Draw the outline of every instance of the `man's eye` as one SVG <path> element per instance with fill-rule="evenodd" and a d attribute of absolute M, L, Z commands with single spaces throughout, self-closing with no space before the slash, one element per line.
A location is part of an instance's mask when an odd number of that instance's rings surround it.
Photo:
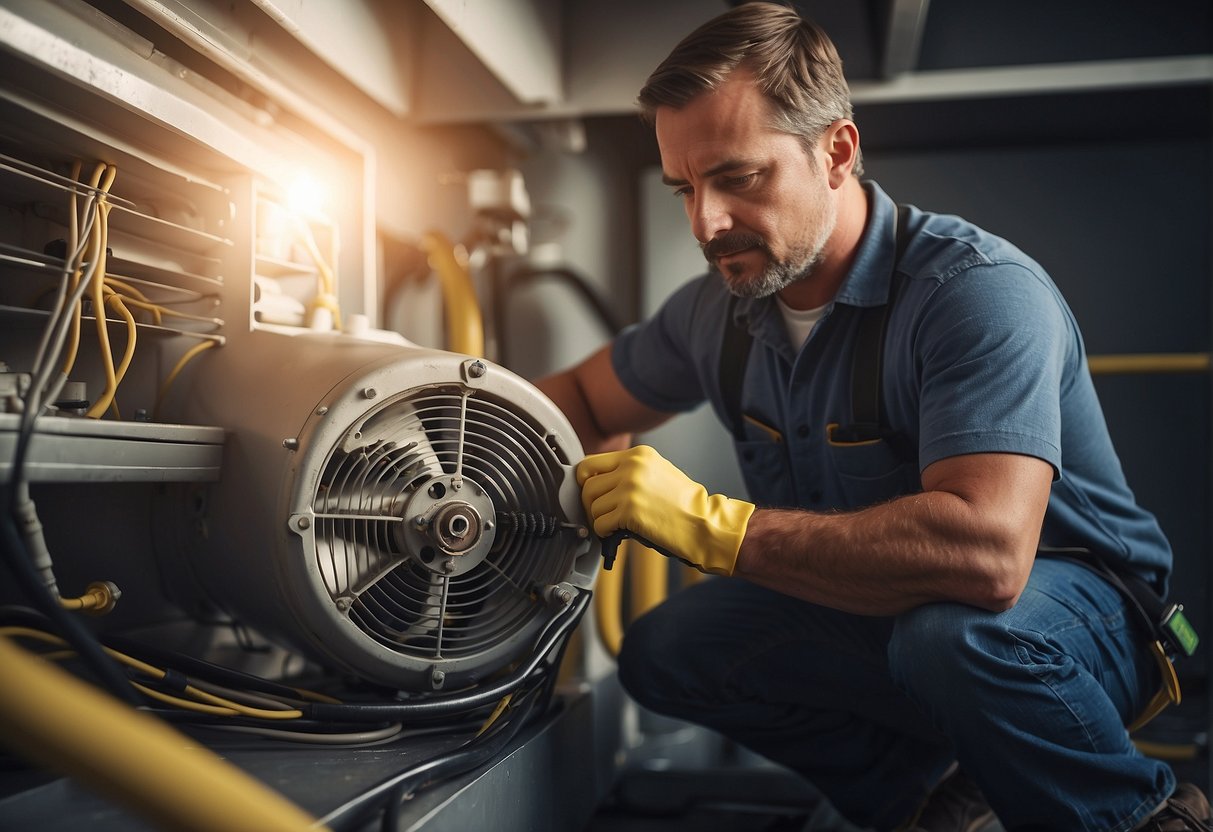
<path fill-rule="evenodd" d="M 749 185 L 756 179 L 757 173 L 748 173 L 743 175 L 726 177 L 724 183 L 727 187 L 734 188 L 741 188 Z"/>
<path fill-rule="evenodd" d="M 677 198 L 686 198 L 692 193 L 692 189 L 688 186 L 684 186 L 676 189 L 673 191 L 673 195 Z"/>

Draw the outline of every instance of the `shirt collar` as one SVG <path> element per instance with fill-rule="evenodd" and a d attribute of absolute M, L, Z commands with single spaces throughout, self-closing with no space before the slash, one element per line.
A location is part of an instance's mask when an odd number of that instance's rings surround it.
<path fill-rule="evenodd" d="M 896 249 L 895 234 L 896 204 L 874 181 L 866 180 L 862 183 L 869 196 L 869 211 L 868 220 L 858 246 L 855 259 L 834 300 L 826 309 L 827 315 L 835 302 L 860 307 L 877 306 L 887 302 Z M 750 332 L 790 356 L 794 354 L 782 336 L 783 326 L 773 297 L 759 299 L 740 298 L 734 308 L 734 318 L 740 325 L 747 326 Z"/>
<path fill-rule="evenodd" d="M 861 307 L 869 307 L 883 304 L 888 300 L 890 281 L 896 253 L 895 233 L 896 207 L 894 203 L 876 183 L 870 180 L 862 183 L 869 196 L 869 214 L 865 229 L 859 243 L 854 261 L 835 298 L 835 302 Z"/>

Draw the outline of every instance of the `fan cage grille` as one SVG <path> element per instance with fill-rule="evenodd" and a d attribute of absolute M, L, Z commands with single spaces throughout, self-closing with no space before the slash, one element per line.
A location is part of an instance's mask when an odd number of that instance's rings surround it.
<path fill-rule="evenodd" d="M 460 474 L 469 485 L 484 490 L 496 511 L 528 513 L 564 519 L 558 495 L 565 473 L 543 430 L 506 401 L 482 390 L 448 386 L 423 389 L 393 400 L 352 426 L 327 459 L 313 499 L 316 564 L 330 598 L 365 635 L 397 654 L 423 660 L 465 658 L 493 650 L 524 633 L 544 604 L 542 588 L 565 580 L 573 568 L 573 549 L 560 534 L 546 538 L 524 535 L 498 523 L 492 547 L 482 561 L 466 572 L 449 576 L 430 569 L 413 553 L 404 551 L 399 527 L 412 494 L 436 477 Z"/>

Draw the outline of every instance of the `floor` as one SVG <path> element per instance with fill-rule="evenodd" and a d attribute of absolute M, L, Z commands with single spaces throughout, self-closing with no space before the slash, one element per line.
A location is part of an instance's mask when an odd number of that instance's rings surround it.
<path fill-rule="evenodd" d="M 789 772 L 731 747 L 718 745 L 700 730 L 687 728 L 665 732 L 669 739 L 663 746 L 650 749 L 648 761 L 631 767 L 621 776 L 615 788 L 598 809 L 583 832 L 819 832 L 864 832 L 843 820 L 811 786 Z M 1213 776 L 1208 763 L 1208 695 L 1202 684 L 1192 683 L 1183 704 L 1169 709 L 1133 738 L 1144 754 L 1168 761 L 1180 781 L 1192 782 L 1213 795 Z M 995 821 L 977 832 L 1003 832 L 1003 827 Z M 701 760 L 717 760 L 716 768 L 699 767 Z M 662 728 L 659 721 L 648 726 Z"/>
<path fill-rule="evenodd" d="M 711 832 L 717 830 L 739 832 L 861 832 L 837 815 L 818 793 L 800 779 L 781 769 L 767 766 L 691 770 L 637 771 L 624 775 L 616 788 L 591 820 L 585 832 Z"/>

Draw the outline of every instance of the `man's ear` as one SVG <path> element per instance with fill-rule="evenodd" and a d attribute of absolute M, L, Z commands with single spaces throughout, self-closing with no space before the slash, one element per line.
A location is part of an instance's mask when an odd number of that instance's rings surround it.
<path fill-rule="evenodd" d="M 850 176 L 859 154 L 859 134 L 856 124 L 849 119 L 839 119 L 829 126 L 822 137 L 820 145 L 828 160 L 827 170 L 830 187 L 836 189 L 842 186 Z"/>

